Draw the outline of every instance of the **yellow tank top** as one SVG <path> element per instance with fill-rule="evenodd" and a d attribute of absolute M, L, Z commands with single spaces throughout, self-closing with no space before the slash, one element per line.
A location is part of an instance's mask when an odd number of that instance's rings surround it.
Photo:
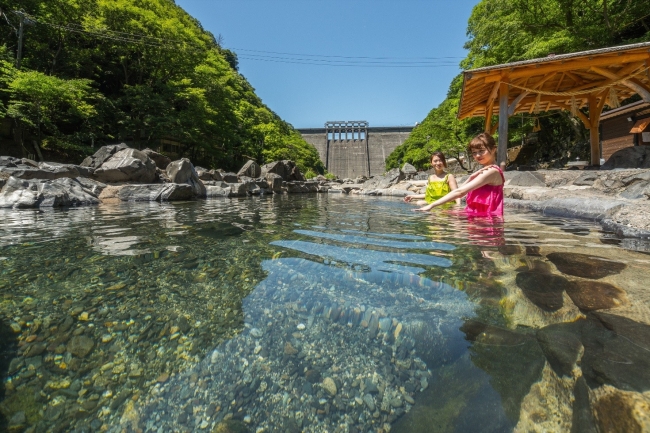
<path fill-rule="evenodd" d="M 448 194 L 451 190 L 448 183 L 448 174 L 441 180 L 433 180 L 429 179 L 429 182 L 425 191 L 425 202 L 430 203 Z"/>

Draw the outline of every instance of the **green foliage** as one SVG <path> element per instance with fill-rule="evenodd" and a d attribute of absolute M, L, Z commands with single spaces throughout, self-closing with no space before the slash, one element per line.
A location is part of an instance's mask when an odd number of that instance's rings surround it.
<path fill-rule="evenodd" d="M 170 0 L 0 0 L 0 9 L 4 11 L 23 10 L 35 18 L 37 23 L 25 27 L 23 71 L 8 72 L 0 84 L 0 107 L 5 106 L 4 114 L 22 122 L 29 134 L 41 136 L 53 152 L 74 144 L 81 154 L 88 151 L 92 139 L 96 145 L 125 141 L 135 147 L 157 147 L 161 139 L 176 141 L 180 146 L 178 157 L 186 156 L 203 165 L 237 170 L 248 158 L 263 163 L 279 158 L 295 160 L 302 171 L 324 172 L 316 149 L 305 141 L 290 126 L 264 105 L 245 78 L 237 72 L 238 62 L 236 53 L 222 48 L 212 34 L 203 30 L 199 22 Z M 17 52 L 15 33 L 0 31 L 0 46 L 5 46 L 8 52 Z M 17 26 L 19 16 L 8 14 L 13 25 Z"/>
<path fill-rule="evenodd" d="M 464 70 L 541 57 L 550 53 L 561 54 L 627 43 L 650 41 L 650 18 L 646 1 L 630 0 L 482 0 L 474 8 L 468 22 L 467 56 L 460 64 Z M 431 152 L 438 150 L 451 157 L 459 156 L 471 138 L 483 130 L 483 118 L 471 118 L 460 121 L 456 118 L 462 85 L 462 76 L 458 75 L 451 83 L 446 99 L 427 116 L 412 132 L 408 139 L 387 158 L 387 168 L 394 168 L 407 161 L 418 168 L 427 169 Z M 582 125 L 563 112 L 553 112 L 540 117 L 541 131 L 535 136 L 537 148 L 533 159 L 538 162 L 563 157 L 588 155 L 588 135 Z M 532 131 L 535 121 L 533 116 L 512 116 L 509 121 L 509 144 L 514 145 L 523 143 Z"/>
<path fill-rule="evenodd" d="M 82 131 L 88 127 L 87 121 L 97 114 L 94 104 L 101 96 L 91 87 L 91 81 L 86 79 L 73 79 L 65 80 L 35 71 L 16 70 L 8 61 L 0 61 L 0 68 L 1 74 L 0 82 L 6 97 L 5 107 L 3 111 L 5 115 L 17 121 L 36 137 L 44 148 L 48 144 L 66 148 L 72 148 L 76 147 L 74 136 L 65 136 L 64 129 Z M 46 142 L 41 141 L 43 136 L 48 137 Z"/>

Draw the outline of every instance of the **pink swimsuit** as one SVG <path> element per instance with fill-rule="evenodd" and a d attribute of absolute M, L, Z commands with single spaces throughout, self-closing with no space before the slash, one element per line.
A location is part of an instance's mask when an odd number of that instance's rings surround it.
<path fill-rule="evenodd" d="M 492 166 L 498 169 L 503 182 L 501 185 L 484 185 L 467 193 L 466 200 L 467 204 L 465 210 L 466 214 L 471 215 L 484 216 L 486 215 L 503 216 L 503 184 L 505 181 L 502 170 L 499 166 Z"/>

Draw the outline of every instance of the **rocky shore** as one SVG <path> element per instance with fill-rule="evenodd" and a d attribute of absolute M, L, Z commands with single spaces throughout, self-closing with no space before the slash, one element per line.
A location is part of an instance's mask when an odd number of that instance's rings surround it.
<path fill-rule="evenodd" d="M 331 180 L 321 176 L 306 180 L 294 162 L 287 160 L 272 162 L 261 167 L 253 161 L 249 161 L 236 173 L 196 167 L 186 158 L 175 161 L 149 149 L 141 151 L 120 144 L 103 147 L 78 165 L 44 162 L 38 163 L 22 158 L 0 157 L 0 208 L 64 207 L 138 201 L 167 201 L 222 197 L 243 197 L 252 195 L 319 192 L 400 197 L 424 190 L 413 185 L 412 180 L 427 179 L 427 173 L 419 172 L 408 163 L 381 176 Z M 507 171 L 505 188 L 506 208 L 534 211 L 553 216 L 586 219 L 600 223 L 604 229 L 623 237 L 650 238 L 650 169 L 619 168 L 613 163 L 604 170 L 563 170 Z M 616 161 L 623 166 L 645 166 L 643 162 L 636 164 L 620 158 Z M 650 150 L 643 149 L 642 160 L 650 159 Z M 640 151 L 633 148 L 633 156 L 638 159 Z M 463 182 L 468 176 L 459 176 L 459 183 Z"/>

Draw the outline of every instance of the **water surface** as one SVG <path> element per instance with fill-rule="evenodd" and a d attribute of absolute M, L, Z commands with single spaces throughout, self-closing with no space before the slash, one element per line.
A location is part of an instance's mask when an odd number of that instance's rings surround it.
<path fill-rule="evenodd" d="M 0 423 L 16 431 L 148 431 L 354 432 L 585 431 L 607 427 L 609 420 L 638 421 L 630 408 L 647 405 L 650 382 L 650 298 L 644 284 L 650 262 L 645 241 L 619 239 L 592 223 L 510 212 L 504 221 L 461 218 L 447 213 L 417 214 L 399 200 L 327 195 L 293 195 L 166 204 L 129 204 L 48 211 L 2 211 L 0 230 L 0 364 L 4 386 L 0 393 Z"/>

